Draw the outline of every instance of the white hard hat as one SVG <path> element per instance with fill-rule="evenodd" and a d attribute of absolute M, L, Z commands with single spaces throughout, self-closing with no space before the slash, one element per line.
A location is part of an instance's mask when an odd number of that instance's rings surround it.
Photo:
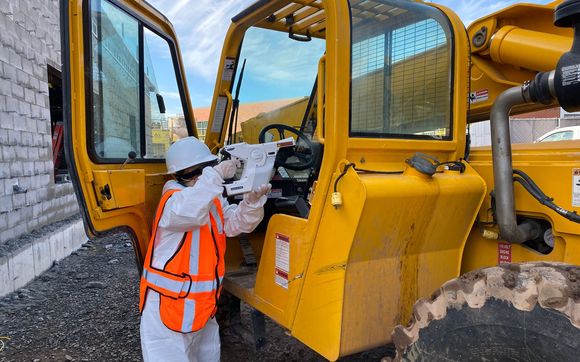
<path fill-rule="evenodd" d="M 172 174 L 190 167 L 210 162 L 217 161 L 218 157 L 212 154 L 208 147 L 205 144 L 194 137 L 190 136 L 179 140 L 172 144 L 169 148 L 166 155 L 166 162 L 168 174 Z"/>

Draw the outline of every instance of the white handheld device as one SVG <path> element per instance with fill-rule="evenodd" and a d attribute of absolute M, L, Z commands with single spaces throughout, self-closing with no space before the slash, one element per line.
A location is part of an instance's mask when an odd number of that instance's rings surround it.
<path fill-rule="evenodd" d="M 295 140 L 291 137 L 278 141 L 259 144 L 248 144 L 244 142 L 231 145 L 225 147 L 219 152 L 224 156 L 239 160 L 242 168 L 241 174 L 235 180 L 224 185 L 228 196 L 233 196 L 249 192 L 264 184 L 268 183 L 274 175 L 274 165 L 277 153 L 280 148 L 295 146 Z"/>

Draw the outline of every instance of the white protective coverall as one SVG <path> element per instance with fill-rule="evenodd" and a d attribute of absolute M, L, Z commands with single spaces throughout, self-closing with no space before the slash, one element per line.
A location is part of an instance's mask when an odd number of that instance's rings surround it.
<path fill-rule="evenodd" d="M 238 205 L 230 205 L 223 196 L 223 180 L 216 170 L 211 167 L 206 167 L 196 182 L 192 187 L 185 187 L 173 180 L 166 182 L 162 193 L 172 189 L 182 190 L 169 197 L 159 222 L 154 248 L 153 267 L 161 269 L 176 251 L 184 233 L 209 222 L 209 211 L 213 200 L 218 197 L 222 204 L 225 234 L 229 237 L 251 232 L 263 218 L 263 206 L 268 198 L 263 195 L 257 202 L 251 203 L 245 199 Z M 143 356 L 145 361 L 181 361 L 218 362 L 220 358 L 220 347 L 219 328 L 215 318 L 210 318 L 202 330 L 190 333 L 181 333 L 170 330 L 161 321 L 159 313 L 159 293 L 149 289 L 141 319 L 140 333 Z"/>

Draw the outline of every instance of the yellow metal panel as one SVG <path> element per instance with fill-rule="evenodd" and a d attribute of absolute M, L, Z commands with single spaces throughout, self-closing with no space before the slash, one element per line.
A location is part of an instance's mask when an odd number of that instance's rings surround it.
<path fill-rule="evenodd" d="M 143 204 L 145 200 L 145 175 L 144 170 L 122 170 L 108 171 L 113 193 L 113 197 L 116 201 L 117 207 L 122 208 L 135 205 Z"/>
<path fill-rule="evenodd" d="M 470 24 L 468 29 L 469 39 L 473 39 L 477 32 L 485 29 L 486 33 L 485 42 L 479 48 L 472 43 L 471 52 L 471 58 L 473 65 L 471 71 L 471 92 L 487 90 L 489 95 L 488 99 L 472 103 L 470 107 L 469 122 L 474 122 L 489 119 L 489 111 L 496 97 L 510 87 L 521 84 L 527 80 L 533 79 L 538 71 L 554 69 L 560 54 L 570 48 L 564 49 L 567 44 L 571 44 L 573 33 L 572 29 L 555 27 L 553 24 L 555 7 L 563 1 L 555 1 L 545 5 L 523 3 L 510 6 L 497 12 L 483 17 Z M 514 112 L 519 113 L 548 107 L 544 105 L 527 105 L 514 108 Z"/>
<path fill-rule="evenodd" d="M 346 1 L 323 1 L 326 17 L 326 57 L 323 65 L 324 69 L 323 87 L 325 91 L 324 122 L 319 122 L 318 127 L 325 128 L 318 134 L 323 134 L 325 138 L 323 159 L 309 217 L 307 231 L 312 238 L 316 237 L 310 255 L 302 292 L 291 332 L 295 336 L 328 359 L 335 359 L 339 357 L 340 316 L 337 312 L 341 309 L 342 301 L 344 271 L 343 266 L 348 254 L 348 239 L 353 233 L 357 223 L 357 208 L 362 207 L 359 201 L 352 199 L 352 209 L 330 219 L 333 210 L 329 203 L 329 187 L 336 176 L 337 166 L 346 157 L 348 134 L 349 114 L 350 60 L 350 32 L 344 30 L 350 22 L 350 10 Z M 323 232 L 326 240 L 333 240 L 332 244 L 320 242 Z M 349 196 L 345 195 L 345 203 L 349 201 Z M 337 242 L 337 235 L 341 241 Z"/>
<path fill-rule="evenodd" d="M 301 295 L 295 320 L 291 333 L 306 344 L 328 359 L 335 360 L 340 356 L 340 342 L 342 326 L 342 317 L 346 270 L 351 246 L 364 205 L 366 197 L 365 190 L 354 171 L 350 170 L 341 181 L 340 188 L 343 193 L 344 206 L 338 209 L 326 207 L 323 214 L 306 275 L 303 282 L 304 286 Z M 330 205 L 330 197 L 325 202 Z"/>
<path fill-rule="evenodd" d="M 255 288 L 255 295 L 267 304 L 269 308 L 261 310 L 285 328 L 291 328 L 290 323 L 294 316 L 296 302 L 301 288 L 302 278 L 305 272 L 306 258 L 311 245 L 305 237 L 306 220 L 286 215 L 274 215 L 270 220 L 263 247 Z M 277 233 L 289 239 L 290 254 L 289 256 L 290 268 L 286 287 L 275 282 L 275 275 L 276 259 L 278 252 L 276 242 Z"/>
<path fill-rule="evenodd" d="M 392 329 L 396 324 L 405 323 L 410 315 L 413 302 L 419 297 L 426 297 L 447 280 L 459 275 L 461 257 L 464 245 L 486 190 L 484 182 L 478 174 L 468 166 L 466 173 L 448 172 L 436 174 L 433 178 L 418 176 L 415 171 L 410 169 L 402 175 L 386 175 L 358 174 L 351 170 L 339 183 L 339 189 L 342 193 L 344 205 L 337 209 L 326 207 L 315 243 L 292 332 L 295 336 L 327 358 L 332 359 L 387 343 Z"/>
<path fill-rule="evenodd" d="M 266 234 L 260 233 L 253 233 L 249 236 L 254 254 L 259 262 L 259 270 L 255 279 L 255 284 L 249 285 L 244 285 L 236 280 L 236 275 L 255 273 L 257 271 L 239 266 L 245 261 L 237 238 L 229 238 L 226 259 L 227 271 L 223 286 L 230 292 L 240 298 L 253 307 L 259 310 L 284 327 L 289 328 L 294 315 L 309 251 L 311 246 L 305 241 L 312 239 L 306 237 L 307 220 L 282 214 L 273 215 L 269 222 Z M 274 283 L 274 272 L 276 253 L 276 243 L 275 239 L 277 233 L 287 236 L 290 241 L 290 268 L 288 289 Z"/>
<path fill-rule="evenodd" d="M 94 181 L 94 185 L 95 191 L 100 198 L 99 202 L 103 210 L 109 210 L 142 204 L 145 202 L 145 175 L 144 170 L 135 169 L 131 170 L 113 170 L 93 171 Z M 110 197 L 106 196 L 105 188 L 108 188 Z"/>
<path fill-rule="evenodd" d="M 523 29 L 513 26 L 504 26 L 495 34 L 490 46 L 490 55 L 492 60 L 497 63 L 504 64 L 510 64 L 516 66 L 538 71 L 548 71 L 553 70 L 562 54 L 570 50 L 572 43 L 572 38 L 567 36 L 552 34 L 547 34 L 542 32 Z M 543 56 L 533 56 L 533 54 L 540 54 Z"/>
<path fill-rule="evenodd" d="M 554 202 L 565 209 L 580 212 L 580 207 L 572 207 L 572 170 L 580 167 L 580 155 L 577 151 L 580 146 L 580 141 L 566 141 L 556 142 L 512 145 L 513 167 L 526 172 L 545 193 L 554 198 Z M 546 220 L 551 224 L 556 241 L 554 249 L 550 254 L 544 255 L 520 245 L 512 245 L 512 262 L 540 261 L 559 261 L 577 265 L 580 264 L 580 231 L 578 225 L 564 218 L 542 205 L 518 184 L 514 184 L 516 212 L 521 215 Z M 481 235 L 481 229 L 475 224 L 465 250 L 462 268 L 462 273 L 478 268 L 497 264 L 498 240 L 485 240 Z M 484 179 L 490 191 L 494 188 L 491 156 L 491 151 L 489 147 L 480 147 L 472 150 L 470 163 Z M 491 201 L 487 194 L 483 209 L 479 213 L 480 221 L 492 222 L 490 207 Z M 494 227 L 489 230 L 497 231 Z"/>
<path fill-rule="evenodd" d="M 341 355 L 350 354 L 387 343 L 390 339 L 390 333 L 395 325 L 406 322 L 410 316 L 413 302 L 420 297 L 427 297 L 444 282 L 459 275 L 460 260 L 465 241 L 485 193 L 485 184 L 473 169 L 469 168 L 465 173 L 447 172 L 437 174 L 432 178 L 415 176 L 411 168 L 402 175 L 359 175 L 366 190 L 365 206 L 351 248 L 346 273 L 341 344 Z"/>

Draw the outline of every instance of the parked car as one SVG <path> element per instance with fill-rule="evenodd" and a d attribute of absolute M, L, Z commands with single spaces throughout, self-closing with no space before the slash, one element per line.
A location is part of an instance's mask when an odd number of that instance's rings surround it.
<path fill-rule="evenodd" d="M 551 142 L 556 141 L 575 140 L 580 139 L 580 126 L 572 126 L 570 127 L 558 128 L 546 133 L 537 139 L 535 142 Z"/>

